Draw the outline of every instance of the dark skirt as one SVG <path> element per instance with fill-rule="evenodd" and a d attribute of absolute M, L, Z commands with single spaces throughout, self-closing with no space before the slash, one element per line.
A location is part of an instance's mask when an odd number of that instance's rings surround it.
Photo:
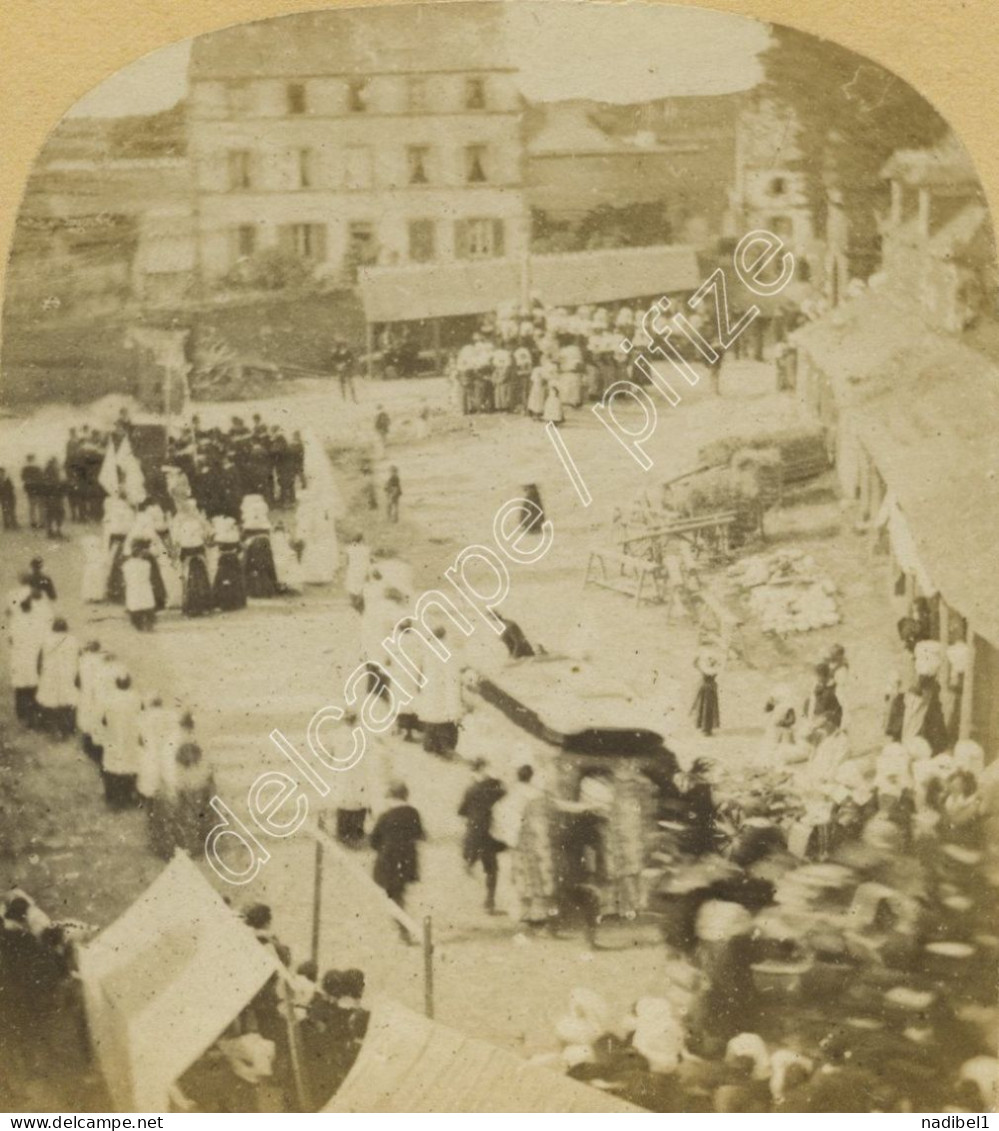
<path fill-rule="evenodd" d="M 709 735 L 720 725 L 720 714 L 717 681 L 715 676 L 705 675 L 697 692 L 692 710 L 696 720 L 696 725 L 704 734 Z"/>
<path fill-rule="evenodd" d="M 337 809 L 336 814 L 336 835 L 338 842 L 351 847 L 359 846 L 364 840 L 364 828 L 367 809 Z"/>
<path fill-rule="evenodd" d="M 278 587 L 276 571 L 269 537 L 264 535 L 255 535 L 247 541 L 245 551 L 246 596 L 254 598 L 271 598 L 277 595 Z"/>
<path fill-rule="evenodd" d="M 204 615 L 210 612 L 212 607 L 212 592 L 204 549 L 182 551 L 181 562 L 183 585 L 182 611 L 185 616 L 191 617 Z"/>
<path fill-rule="evenodd" d="M 15 713 L 18 720 L 23 724 L 30 727 L 37 725 L 38 711 L 36 700 L 36 687 L 20 687 L 14 689 Z"/>
<path fill-rule="evenodd" d="M 109 602 L 117 604 L 125 604 L 125 585 L 123 572 L 124 550 L 125 539 L 124 535 L 113 535 L 110 539 L 110 548 L 112 559 L 108 577 L 106 592 L 106 598 Z"/>
<path fill-rule="evenodd" d="M 136 774 L 114 774 L 102 770 L 102 777 L 106 801 L 110 809 L 119 810 L 136 807 L 138 803 L 138 796 L 136 788 Z"/>
<path fill-rule="evenodd" d="M 243 572 L 243 567 L 237 548 L 226 548 L 221 552 L 213 585 L 214 606 L 224 611 L 231 611 L 245 608 L 247 599 L 246 584 Z"/>

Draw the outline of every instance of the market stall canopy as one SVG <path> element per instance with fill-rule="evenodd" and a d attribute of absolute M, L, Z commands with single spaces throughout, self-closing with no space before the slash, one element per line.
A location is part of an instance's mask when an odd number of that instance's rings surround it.
<path fill-rule="evenodd" d="M 404 1112 L 441 1113 L 638 1113 L 642 1110 L 596 1088 L 592 1088 L 542 1066 L 532 1065 L 510 1052 L 466 1036 L 393 1003 L 375 1004 L 360 1054 L 343 1084 L 321 1111 L 347 1113 Z"/>
<path fill-rule="evenodd" d="M 359 271 L 359 287 L 368 323 L 384 323 L 481 314 L 508 303 L 518 303 L 527 291 L 549 306 L 570 306 L 694 292 L 702 281 L 695 248 L 682 245 L 659 245 L 641 248 L 622 248 L 529 257 L 526 262 L 519 259 L 462 260 L 443 264 L 370 267 Z"/>
<path fill-rule="evenodd" d="M 528 733 L 567 750 L 585 753 L 635 755 L 653 754 L 663 749 L 663 737 L 654 728 L 655 716 L 641 698 L 624 684 L 606 678 L 585 661 L 563 657 L 543 656 L 510 663 L 501 671 L 479 681 L 479 692 L 485 700 L 495 706 Z"/>
<path fill-rule="evenodd" d="M 867 400 L 857 414 L 857 434 L 877 466 L 900 509 L 920 562 L 948 604 L 971 622 L 976 633 L 999 646 L 999 606 L 995 594 L 995 547 L 999 532 L 999 449 L 995 437 L 995 422 L 999 417 L 999 371 L 985 356 L 951 339 L 938 336 L 897 354 L 884 369 L 884 390 Z"/>
<path fill-rule="evenodd" d="M 220 897 L 187 856 L 179 852 L 147 890 L 115 922 L 78 953 L 91 1041 L 117 1111 L 168 1111 L 168 1091 L 176 1079 L 207 1050 L 278 968 L 276 956 L 262 944 Z"/>

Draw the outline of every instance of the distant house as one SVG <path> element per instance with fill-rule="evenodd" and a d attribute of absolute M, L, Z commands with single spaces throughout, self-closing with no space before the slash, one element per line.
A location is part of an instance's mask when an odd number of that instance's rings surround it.
<path fill-rule="evenodd" d="M 813 251 L 814 230 L 812 212 L 807 196 L 805 171 L 800 167 L 801 155 L 796 143 L 797 127 L 791 113 L 756 91 L 748 96 L 737 118 L 735 146 L 735 173 L 730 200 L 732 230 L 729 234 L 737 238 L 753 229 L 762 228 L 777 234 L 800 258 Z"/>
<path fill-rule="evenodd" d="M 521 104 L 514 71 L 505 53 L 501 4 L 459 4 L 329 10 L 242 25 L 198 38 L 193 46 L 189 72 L 188 144 L 195 189 L 198 262 L 205 279 L 217 278 L 264 249 L 279 249 L 312 263 L 318 275 L 333 275 L 361 264 L 431 263 L 518 255 L 528 237 L 522 189 Z"/>
<path fill-rule="evenodd" d="M 595 208 L 661 203 L 673 240 L 705 245 L 723 234 L 734 173 L 735 114 L 741 96 L 665 98 L 635 105 L 612 105 L 580 99 L 532 106 L 525 115 L 527 163 L 526 192 L 529 205 L 561 223 L 576 223 Z M 654 242 L 660 242 L 668 233 L 659 233 Z"/>

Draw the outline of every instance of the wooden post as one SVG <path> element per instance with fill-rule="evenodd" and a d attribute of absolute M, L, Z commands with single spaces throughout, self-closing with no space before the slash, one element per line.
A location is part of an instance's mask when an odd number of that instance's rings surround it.
<path fill-rule="evenodd" d="M 303 1069 L 298 1030 L 294 1010 L 294 1005 L 291 987 L 285 983 L 282 992 L 285 1009 L 291 1065 L 297 1103 L 301 1112 L 310 1113 L 314 1111 L 309 1087 Z"/>
<path fill-rule="evenodd" d="M 432 320 L 433 338 L 433 345 L 435 357 L 434 363 L 437 377 L 441 375 L 441 319 L 436 317 Z"/>
<path fill-rule="evenodd" d="M 432 923 L 430 915 L 423 918 L 423 943 L 425 994 L 425 1015 L 432 1020 L 434 1016 L 433 952 Z"/>
<path fill-rule="evenodd" d="M 962 696 L 960 710 L 959 736 L 962 740 L 971 737 L 973 721 L 973 707 L 975 675 L 976 637 L 969 627 L 966 634 L 967 652 L 966 666 L 962 681 Z"/>
<path fill-rule="evenodd" d="M 323 844 L 317 839 L 315 843 L 315 861 L 313 899 L 313 910 L 311 948 L 311 959 L 318 966 L 321 923 L 322 878 L 323 874 Z"/>
<path fill-rule="evenodd" d="M 366 321 L 366 376 L 369 381 L 373 378 L 373 357 L 374 329 L 372 321 Z"/>

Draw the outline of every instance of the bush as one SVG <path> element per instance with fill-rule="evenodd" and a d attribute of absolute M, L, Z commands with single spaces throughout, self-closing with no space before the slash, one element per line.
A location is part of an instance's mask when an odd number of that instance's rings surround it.
<path fill-rule="evenodd" d="M 306 290 L 317 286 L 312 266 L 298 255 L 279 249 L 265 249 L 237 262 L 227 275 L 220 280 L 219 289 L 268 291 L 297 290 Z"/>

